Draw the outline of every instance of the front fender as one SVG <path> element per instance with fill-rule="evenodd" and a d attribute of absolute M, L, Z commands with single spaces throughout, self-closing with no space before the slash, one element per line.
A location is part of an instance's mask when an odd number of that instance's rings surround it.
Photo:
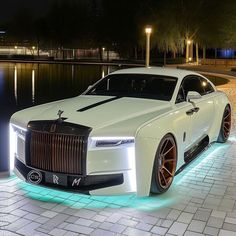
<path fill-rule="evenodd" d="M 210 141 L 210 142 L 217 141 L 220 131 L 222 121 L 223 113 L 224 115 L 224 110 L 227 105 L 229 105 L 231 109 L 231 114 L 233 114 L 232 107 L 232 106 L 227 96 L 227 95 L 222 92 L 219 92 L 220 96 L 217 97 L 214 102 L 215 112 L 216 110 L 213 124 L 209 133 Z"/>
<path fill-rule="evenodd" d="M 140 136 L 138 136 L 135 140 L 135 145 L 136 165 L 136 175 L 137 191 L 137 195 L 140 196 L 147 196 L 150 194 L 150 190 L 152 177 L 153 165 L 156 153 L 157 148 L 160 140 L 151 138 L 147 138 Z"/>
<path fill-rule="evenodd" d="M 181 119 L 178 118 L 176 122 L 173 122 L 174 118 L 172 114 L 167 116 L 163 117 L 163 119 L 157 119 L 143 125 L 137 132 L 135 138 L 135 144 L 136 166 L 136 172 L 137 194 L 139 196 L 147 196 L 150 194 L 150 190 L 152 179 L 153 166 L 158 146 L 161 140 L 166 134 L 170 133 L 174 138 L 176 142 L 178 154 L 177 155 L 177 169 L 184 163 L 183 159 L 184 147 L 183 143 L 181 141 L 183 125 L 186 125 L 186 123 L 183 123 Z"/>

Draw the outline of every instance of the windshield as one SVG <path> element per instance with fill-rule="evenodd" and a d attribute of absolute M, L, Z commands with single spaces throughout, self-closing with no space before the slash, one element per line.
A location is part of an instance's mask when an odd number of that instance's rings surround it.
<path fill-rule="evenodd" d="M 113 75 L 109 75 L 100 81 L 94 86 L 85 93 L 87 95 L 97 95 L 112 96 L 131 97 L 144 98 L 155 99 L 159 100 L 170 101 L 172 97 L 177 81 L 177 78 L 173 77 L 163 76 L 159 75 L 143 74 L 115 74 Z"/>

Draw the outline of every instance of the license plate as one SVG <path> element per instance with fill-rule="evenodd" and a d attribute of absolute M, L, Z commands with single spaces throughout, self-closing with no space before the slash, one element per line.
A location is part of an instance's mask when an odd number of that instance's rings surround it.
<path fill-rule="evenodd" d="M 49 183 L 51 183 L 55 185 L 58 185 L 67 186 L 67 176 L 61 174 L 53 173 L 47 173 L 46 171 L 45 176 L 45 181 Z"/>

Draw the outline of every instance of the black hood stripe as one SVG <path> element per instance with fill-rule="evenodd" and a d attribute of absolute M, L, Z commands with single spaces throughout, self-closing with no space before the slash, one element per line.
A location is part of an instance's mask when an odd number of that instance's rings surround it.
<path fill-rule="evenodd" d="M 115 97 L 111 98 L 110 98 L 106 100 L 101 101 L 90 105 L 82 108 L 78 110 L 77 111 L 77 112 L 81 112 L 91 109 L 100 105 L 102 105 L 106 103 L 108 103 L 115 100 L 122 98 L 118 96 Z"/>

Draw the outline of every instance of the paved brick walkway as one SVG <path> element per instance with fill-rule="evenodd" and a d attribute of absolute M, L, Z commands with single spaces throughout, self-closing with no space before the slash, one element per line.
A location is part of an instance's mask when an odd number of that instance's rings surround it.
<path fill-rule="evenodd" d="M 14 176 L 7 179 L 0 179 L 0 236 L 31 235 L 54 235 L 58 236 L 91 235 L 103 236 L 110 235 L 132 235 L 136 236 L 161 235 L 173 235 L 196 236 L 206 235 L 235 236 L 236 231 L 236 131 L 235 123 L 229 141 L 225 144 L 213 144 L 196 160 L 175 178 L 173 185 L 168 192 L 160 196 L 153 196 L 145 198 L 138 198 L 134 195 L 114 197 L 94 197 L 51 190 L 26 184 Z M 228 94 L 236 109 L 236 87 L 234 82 L 220 88 Z M 234 122 L 236 119 L 236 113 L 234 112 Z"/>

